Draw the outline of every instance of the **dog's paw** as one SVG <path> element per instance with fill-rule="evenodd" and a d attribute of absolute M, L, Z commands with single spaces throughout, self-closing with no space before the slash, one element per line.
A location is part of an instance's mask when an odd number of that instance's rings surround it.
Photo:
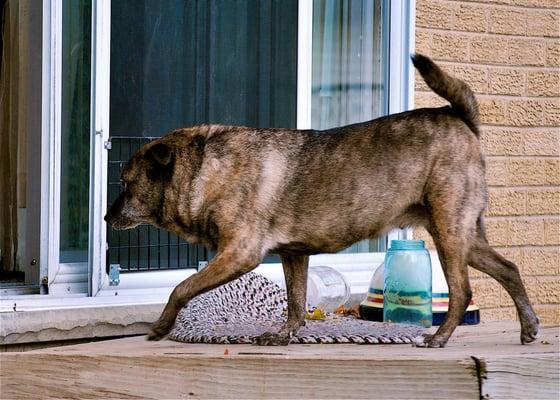
<path fill-rule="evenodd" d="M 146 337 L 146 340 L 151 341 L 159 341 L 163 339 L 165 335 L 163 335 L 152 330 L 153 331 L 150 331 Z"/>
<path fill-rule="evenodd" d="M 158 322 L 154 323 L 151 329 L 146 338 L 149 341 L 158 341 L 163 339 L 169 332 L 171 330 L 172 324 L 164 323 L 157 321 Z"/>
<path fill-rule="evenodd" d="M 267 332 L 255 338 L 255 344 L 261 346 L 285 346 L 289 344 L 291 339 L 291 335 L 279 333 Z"/>
<path fill-rule="evenodd" d="M 447 340 L 439 338 L 435 335 L 429 334 L 423 334 L 423 335 L 415 337 L 412 342 L 413 347 L 436 348 L 442 348 L 446 346 Z"/>
<path fill-rule="evenodd" d="M 528 344 L 534 341 L 538 338 L 539 326 L 539 320 L 536 316 L 535 319 L 529 323 L 522 324 L 520 339 L 522 344 Z"/>

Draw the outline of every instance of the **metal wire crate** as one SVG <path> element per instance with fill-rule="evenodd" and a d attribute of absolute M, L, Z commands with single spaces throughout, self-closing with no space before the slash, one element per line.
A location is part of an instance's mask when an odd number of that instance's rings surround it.
<path fill-rule="evenodd" d="M 109 227 L 107 229 L 107 272 L 111 265 L 118 264 L 123 272 L 176 269 L 198 267 L 199 262 L 208 260 L 208 252 L 202 245 L 190 245 L 176 235 L 149 225 L 141 225 L 136 228 L 124 231 L 117 231 Z M 138 148 L 156 138 L 150 137 L 136 137 L 114 136 L 111 140 L 111 148 L 108 154 L 108 205 L 112 204 L 122 191 L 120 180 L 122 168 Z"/>

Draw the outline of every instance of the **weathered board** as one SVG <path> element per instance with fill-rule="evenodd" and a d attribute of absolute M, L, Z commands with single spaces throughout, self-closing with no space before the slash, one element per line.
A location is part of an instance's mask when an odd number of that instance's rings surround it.
<path fill-rule="evenodd" d="M 128 338 L 17 353 L 0 353 L 0 398 L 7 398 L 212 398 L 444 398 L 479 399 L 483 394 L 489 398 L 558 398 L 558 328 L 543 328 L 540 340 L 531 345 L 520 346 L 518 325 L 511 323 L 490 323 L 472 327 L 461 327 L 445 349 L 425 349 L 402 345 L 293 345 L 286 347 L 260 347 L 248 345 L 221 345 L 187 344 L 168 341 L 146 342 L 143 337 Z"/>

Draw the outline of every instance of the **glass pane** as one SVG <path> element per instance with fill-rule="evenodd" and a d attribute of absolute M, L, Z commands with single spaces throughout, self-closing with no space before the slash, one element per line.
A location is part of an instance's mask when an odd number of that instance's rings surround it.
<path fill-rule="evenodd" d="M 60 198 L 60 262 L 87 262 L 88 245 L 89 205 L 90 124 L 90 82 L 91 60 L 91 0 L 63 0 L 62 53 L 62 110 Z"/>
<path fill-rule="evenodd" d="M 369 120 L 388 113 L 388 99 L 386 87 L 387 80 L 387 44 L 388 34 L 387 3 L 380 0 L 313 0 L 312 113 L 312 128 L 321 130 Z M 379 240 L 359 242 L 343 252 L 356 252 L 385 251 L 386 239 L 381 237 Z"/>
<path fill-rule="evenodd" d="M 295 127 L 296 115 L 297 27 L 297 0 L 259 0 L 241 1 L 219 0 L 190 1 L 178 0 L 155 1 L 151 0 L 122 0 L 111 2 L 111 76 L 110 123 L 112 148 L 109 152 L 109 177 L 108 200 L 109 205 L 119 195 L 119 177 L 122 166 L 139 146 L 176 128 L 205 123 L 215 123 L 264 127 Z M 108 263 L 119 264 L 126 270 L 169 268 L 181 268 L 196 265 L 196 261 L 208 259 L 204 248 L 187 244 L 175 236 L 147 225 L 131 231 L 119 232 L 108 229 Z"/>

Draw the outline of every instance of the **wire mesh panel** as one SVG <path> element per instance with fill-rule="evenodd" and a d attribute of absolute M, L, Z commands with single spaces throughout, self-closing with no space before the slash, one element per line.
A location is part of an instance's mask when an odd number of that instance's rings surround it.
<path fill-rule="evenodd" d="M 174 129 L 208 123 L 262 127 L 295 127 L 297 102 L 297 25 L 290 22 L 297 20 L 298 0 L 252 0 L 248 1 L 210 0 L 191 1 L 177 0 L 120 0 L 111 2 L 110 86 L 109 123 L 112 139 L 112 148 L 109 152 L 109 203 L 118 197 L 120 190 L 119 177 L 121 168 L 139 146 Z M 180 268 L 196 265 L 210 256 L 201 246 L 190 246 L 175 236 L 148 226 L 142 226 L 130 231 L 108 231 L 108 264 L 119 264 L 124 271 L 155 269 Z"/>
<path fill-rule="evenodd" d="M 108 226 L 107 239 L 108 244 L 107 255 L 107 271 L 110 264 L 119 264 L 122 272 L 131 271 L 173 269 L 197 267 L 199 261 L 207 260 L 207 250 L 202 246 L 189 244 L 176 235 L 149 225 L 141 225 L 136 228 L 124 231 L 116 231 Z M 112 204 L 122 191 L 120 180 L 121 172 L 126 163 L 138 148 L 156 138 L 144 137 L 111 137 L 111 148 L 108 154 L 108 205 Z"/>

